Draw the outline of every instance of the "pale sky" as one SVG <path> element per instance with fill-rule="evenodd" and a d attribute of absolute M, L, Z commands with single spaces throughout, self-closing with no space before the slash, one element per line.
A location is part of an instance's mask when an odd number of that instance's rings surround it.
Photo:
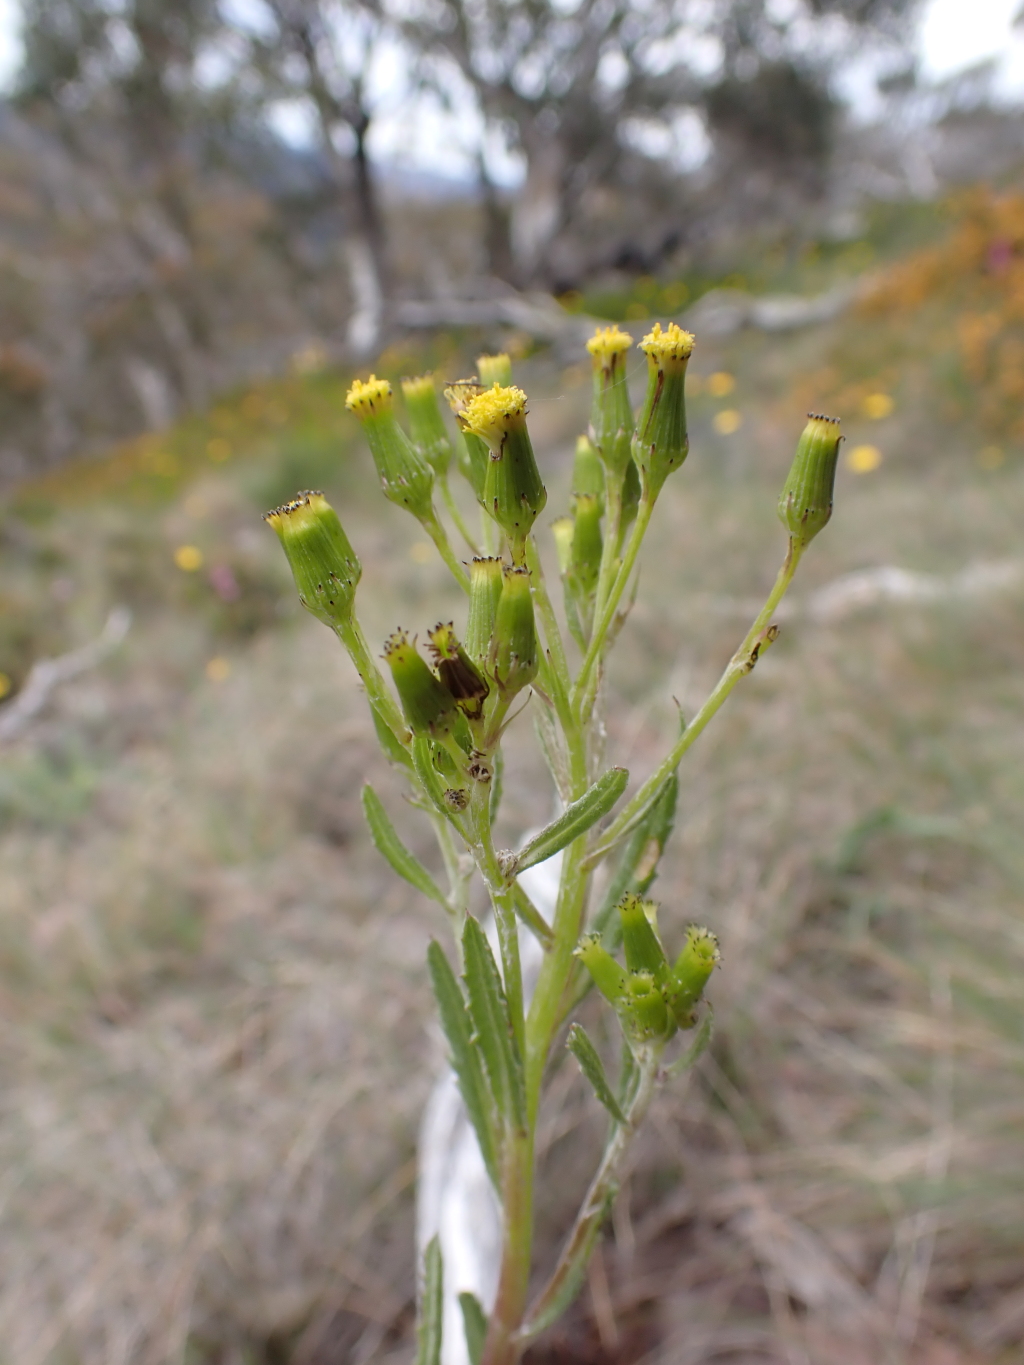
<path fill-rule="evenodd" d="M 924 77 L 938 80 L 992 56 L 998 59 L 997 90 L 1006 97 L 1024 97 L 1024 28 L 1013 30 L 1013 16 L 1020 10 L 1022 0 L 925 0 L 918 47 Z M 451 129 L 444 140 L 437 137 L 438 126 L 429 115 L 417 121 L 425 136 L 410 147 L 410 122 L 397 107 L 389 111 L 387 99 L 375 140 L 376 155 L 406 151 L 401 160 L 437 172 L 458 172 L 462 167 L 444 166 L 436 150 L 439 140 L 447 142 L 449 158 L 460 159 L 451 139 Z M 19 52 L 18 29 L 18 0 L 0 0 L 0 90 L 8 84 L 16 69 Z"/>

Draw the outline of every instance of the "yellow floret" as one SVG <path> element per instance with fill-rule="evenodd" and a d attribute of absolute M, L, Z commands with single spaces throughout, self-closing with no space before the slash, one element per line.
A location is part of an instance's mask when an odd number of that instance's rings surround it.
<path fill-rule="evenodd" d="M 379 379 L 372 375 L 365 381 L 356 379 L 349 390 L 346 399 L 346 408 L 362 420 L 388 410 L 391 406 L 392 390 L 390 382 L 385 379 Z"/>
<path fill-rule="evenodd" d="M 404 399 L 415 401 L 427 397 L 436 392 L 433 374 L 426 374 L 411 378 L 403 378 L 401 383 Z"/>
<path fill-rule="evenodd" d="M 694 336 L 673 322 L 664 331 L 659 323 L 655 323 L 653 328 L 638 346 L 652 361 L 660 366 L 669 361 L 684 362 L 690 357 L 694 344 Z"/>
<path fill-rule="evenodd" d="M 286 523 L 290 529 L 299 529 L 316 520 L 326 509 L 330 510 L 323 493 L 317 490 L 309 490 L 300 493 L 292 500 L 265 514 L 263 519 L 280 535 Z"/>
<path fill-rule="evenodd" d="M 633 343 L 633 337 L 612 324 L 611 326 L 596 329 L 594 336 L 587 341 L 586 348 L 597 364 L 605 367 L 614 362 L 615 358 L 625 353 Z"/>
<path fill-rule="evenodd" d="M 462 415 L 463 427 L 495 445 L 500 442 L 511 426 L 525 418 L 527 397 L 523 390 L 515 386 L 503 387 L 497 384 L 481 393 L 470 402 Z"/>

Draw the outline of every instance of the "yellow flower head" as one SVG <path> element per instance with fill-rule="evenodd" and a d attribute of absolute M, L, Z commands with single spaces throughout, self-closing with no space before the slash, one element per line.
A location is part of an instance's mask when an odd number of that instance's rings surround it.
<path fill-rule="evenodd" d="M 410 378 L 402 378 L 401 383 L 403 395 L 406 401 L 415 401 L 428 398 L 436 393 L 433 374 L 424 375 Z M 350 400 L 355 386 L 353 386 L 353 391 L 350 391 Z M 376 381 L 380 383 L 385 381 Z"/>
<path fill-rule="evenodd" d="M 362 420 L 390 411 L 392 400 L 392 387 L 388 380 L 371 375 L 367 381 L 356 379 L 350 388 L 346 397 L 346 408 Z"/>
<path fill-rule="evenodd" d="M 599 367 L 605 369 L 613 368 L 617 361 L 626 353 L 633 343 L 633 337 L 612 324 L 611 326 L 596 329 L 594 336 L 587 341 L 586 348 L 592 357 L 595 368 Z"/>
<path fill-rule="evenodd" d="M 290 529 L 298 530 L 316 521 L 322 515 L 331 510 L 322 492 L 315 490 L 309 490 L 300 493 L 292 500 L 264 514 L 263 518 L 280 536 L 285 525 Z"/>
<path fill-rule="evenodd" d="M 639 347 L 646 354 L 653 365 L 662 368 L 669 362 L 684 363 L 690 358 L 694 345 L 694 336 L 673 322 L 663 330 L 660 324 L 656 322 L 650 333 L 645 336 Z"/>
<path fill-rule="evenodd" d="M 481 393 L 470 401 L 461 417 L 464 427 L 492 445 L 499 445 L 511 427 L 521 425 L 526 415 L 527 396 L 523 390 L 515 386 L 503 387 L 497 384 Z"/>

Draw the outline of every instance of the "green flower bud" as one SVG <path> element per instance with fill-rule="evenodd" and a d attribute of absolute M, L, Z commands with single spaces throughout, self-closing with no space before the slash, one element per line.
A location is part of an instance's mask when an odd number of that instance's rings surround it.
<path fill-rule="evenodd" d="M 587 343 L 593 366 L 593 392 L 590 429 L 592 440 L 608 470 L 620 476 L 629 465 L 634 422 L 626 378 L 627 353 L 633 342 L 632 336 L 613 326 L 598 329 Z"/>
<path fill-rule="evenodd" d="M 596 589 L 602 554 L 601 501 L 596 494 L 578 494 L 573 496 L 574 528 L 571 551 L 571 575 L 581 591 L 587 596 Z"/>
<path fill-rule="evenodd" d="M 720 960 L 717 937 L 705 928 L 691 925 L 687 931 L 686 943 L 671 972 L 665 989 L 668 1005 L 681 1028 L 690 1028 L 694 1021 L 694 1009 L 714 968 Z"/>
<path fill-rule="evenodd" d="M 490 691 L 489 685 L 455 636 L 453 623 L 439 623 L 429 635 L 430 647 L 435 659 L 435 665 L 438 676 L 454 698 L 459 708 L 468 719 L 474 721 L 480 719 L 483 709 L 483 704 Z"/>
<path fill-rule="evenodd" d="M 538 671 L 538 655 L 529 569 L 519 566 L 506 566 L 503 571 L 502 590 L 497 609 L 490 655 L 491 670 L 503 695 L 510 698 L 531 682 Z"/>
<path fill-rule="evenodd" d="M 488 658 L 493 635 L 498 605 L 503 586 L 502 559 L 495 557 L 475 557 L 469 565 L 470 588 L 468 617 L 466 635 L 466 650 L 470 657 L 480 665 Z"/>
<path fill-rule="evenodd" d="M 643 900 L 639 895 L 627 894 L 618 906 L 627 966 L 633 972 L 649 972 L 660 986 L 668 978 L 669 964 L 655 927 L 654 917 L 656 913 L 655 903 Z"/>
<path fill-rule="evenodd" d="M 779 517 L 800 549 L 805 548 L 831 518 L 833 493 L 841 434 L 838 419 L 808 413 L 809 419 L 799 441 L 796 453 L 779 501 Z"/>
<path fill-rule="evenodd" d="M 644 1042 L 671 1036 L 675 1031 L 675 1024 L 669 1014 L 664 995 L 653 974 L 648 971 L 632 971 L 628 978 L 627 993 L 620 1003 L 620 1011 L 627 1032 L 633 1041 Z"/>
<path fill-rule="evenodd" d="M 464 420 L 468 429 L 487 442 L 490 452 L 485 478 L 483 504 L 508 537 L 514 563 L 521 564 L 525 557 L 526 540 L 535 520 L 546 504 L 547 495 L 538 470 L 526 424 L 526 395 L 520 388 L 495 386 L 476 397 L 465 410 Z"/>
<path fill-rule="evenodd" d="M 448 688 L 435 676 L 418 652 L 414 641 L 410 643 L 407 632 L 398 630 L 389 637 L 384 646 L 384 657 L 390 667 L 405 717 L 410 729 L 415 736 L 439 737 L 450 734 L 458 715 L 455 700 Z"/>
<path fill-rule="evenodd" d="M 432 490 L 434 475 L 430 465 L 413 445 L 395 418 L 392 405 L 392 390 L 389 382 L 371 375 L 368 381 L 354 380 L 346 398 L 346 408 L 357 416 L 362 424 L 386 497 L 421 518 L 432 515 Z"/>
<path fill-rule="evenodd" d="M 628 986 L 627 973 L 603 946 L 600 934 L 591 934 L 583 937 L 575 953 L 589 973 L 600 992 L 609 1002 L 617 1007 L 626 993 Z"/>
<path fill-rule="evenodd" d="M 599 454 L 587 436 L 579 436 L 576 442 L 572 483 L 572 491 L 577 494 L 594 494 L 600 499 L 603 512 L 604 508 L 605 474 Z"/>
<path fill-rule="evenodd" d="M 688 441 L 685 405 L 685 379 L 687 366 L 695 338 L 673 322 L 663 331 L 658 323 L 639 345 L 648 357 L 648 386 L 633 445 L 634 458 L 641 472 L 645 489 L 649 497 L 656 497 L 669 474 L 682 465 L 688 453 Z"/>
<path fill-rule="evenodd" d="M 485 389 L 490 389 L 495 385 L 506 387 L 512 384 L 512 367 L 510 358 L 507 353 L 498 353 L 491 355 L 480 355 L 477 359 L 477 368 L 480 384 Z"/>
<path fill-rule="evenodd" d="M 486 442 L 480 437 L 467 429 L 464 419 L 465 412 L 470 403 L 484 391 L 475 380 L 463 380 L 444 388 L 444 395 L 454 415 L 461 434 L 461 440 L 456 447 L 456 460 L 461 473 L 471 487 L 478 500 L 482 502 L 484 494 L 484 485 L 489 458 Z"/>
<path fill-rule="evenodd" d="M 402 390 L 408 413 L 412 443 L 437 474 L 445 474 L 451 461 L 453 447 L 440 408 L 433 376 L 428 374 L 420 377 L 402 380 Z"/>
<path fill-rule="evenodd" d="M 293 501 L 265 514 L 264 518 L 273 528 L 281 541 L 290 565 L 302 605 L 324 623 L 333 626 L 351 620 L 355 591 L 361 575 L 361 566 L 334 511 L 319 491 L 307 491 L 298 494 Z"/>
<path fill-rule="evenodd" d="M 552 523 L 551 528 L 554 538 L 560 574 L 564 577 L 570 572 L 572 563 L 572 546 L 575 529 L 573 517 L 565 516 L 557 519 Z"/>

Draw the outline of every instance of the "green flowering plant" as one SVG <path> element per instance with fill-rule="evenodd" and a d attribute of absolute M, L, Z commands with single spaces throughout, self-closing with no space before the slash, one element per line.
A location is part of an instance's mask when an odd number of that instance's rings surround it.
<path fill-rule="evenodd" d="M 778 504 L 788 543 L 775 585 L 715 686 L 648 777 L 628 797 L 629 775 L 622 767 L 603 768 L 598 702 L 606 659 L 626 615 L 627 592 L 660 491 L 688 454 L 684 384 L 694 337 L 674 324 L 654 327 L 640 344 L 648 365 L 647 391 L 635 415 L 625 373 L 632 337 L 615 327 L 600 329 L 587 345 L 594 369 L 590 431 L 578 441 L 569 509 L 553 523 L 567 630 L 563 633 L 535 539 L 548 496 L 527 428 L 527 394 L 513 384 L 508 356 L 480 357 L 479 376 L 444 390 L 458 430 L 449 438 L 430 375 L 404 382 L 411 434 L 397 422 L 390 383 L 374 377 L 353 383 L 346 406 L 361 421 L 386 497 L 417 517 L 467 598 L 464 625 L 442 621 L 427 633 L 427 655 L 405 629 L 394 631 L 382 648 L 387 677 L 368 647 L 354 611 L 361 566 L 334 512 L 320 493 L 305 492 L 266 517 L 282 540 L 303 605 L 338 634 L 362 681 L 383 752 L 405 774 L 413 803 L 434 827 L 446 876 L 444 888 L 402 842 L 372 786 L 364 787 L 363 806 L 374 842 L 396 873 L 447 913 L 451 943 L 431 942 L 428 966 L 455 1075 L 502 1213 L 502 1257 L 495 1302 L 487 1308 L 463 1293 L 466 1339 L 474 1365 L 512 1365 L 572 1301 L 619 1181 L 626 1154 L 658 1088 L 697 1060 L 710 1038 L 712 1014 L 703 992 L 720 958 L 716 937 L 705 927 L 690 925 L 674 958 L 664 944 L 655 903 L 645 897 L 674 824 L 679 762 L 778 633 L 772 618 L 808 545 L 829 519 L 840 437 L 836 421 L 810 416 Z M 605 1149 L 557 1262 L 534 1296 L 535 1135 L 548 1062 L 563 1039 L 607 1114 Z M 561 812 L 517 851 L 496 849 L 492 830 L 499 805 L 503 739 L 531 696 L 536 727 Z M 418 1364 L 437 1365 L 441 1352 L 443 1266 L 436 1238 L 427 1248 L 422 1274 Z M 622 1062 L 613 1080 L 575 1013 L 594 984 L 610 1008 L 623 1039 Z M 526 870 L 561 854 L 559 890 L 550 917 L 534 905 L 519 878 Z M 446 483 L 451 466 L 464 475 L 481 508 L 481 533 L 474 539 L 458 514 Z M 542 959 L 531 996 L 524 990 L 519 925 L 536 938 Z M 470 906 L 475 878 L 485 887 L 497 932 L 497 954 Z M 470 549 L 468 565 L 458 559 L 434 501 L 437 490 Z"/>

